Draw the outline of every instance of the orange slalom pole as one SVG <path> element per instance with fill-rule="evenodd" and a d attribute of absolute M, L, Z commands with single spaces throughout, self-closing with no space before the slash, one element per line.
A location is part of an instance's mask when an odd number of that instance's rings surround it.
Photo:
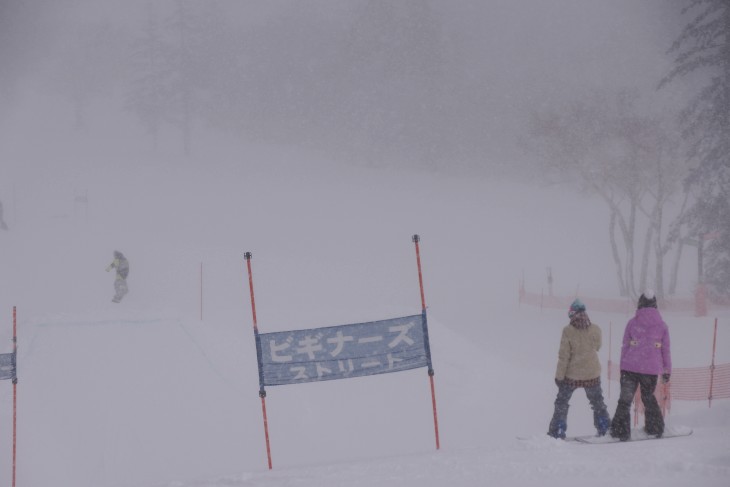
<path fill-rule="evenodd" d="M 259 395 L 261 399 L 266 448 L 268 463 L 268 468 L 272 470 L 272 461 L 270 445 L 270 438 L 268 428 L 268 423 L 265 398 L 266 398 L 266 393 L 263 382 L 263 378 L 261 366 L 261 351 L 258 331 L 252 274 L 251 261 L 252 255 L 249 251 L 244 254 L 247 265 L 248 276 L 253 322 L 254 333 L 256 342 L 257 357 L 259 372 L 259 378 L 260 386 Z"/>
<path fill-rule="evenodd" d="M 16 369 L 15 376 L 13 379 L 13 429 L 12 454 L 13 458 L 12 473 L 12 487 L 16 487 L 16 469 L 17 447 L 17 362 L 15 363 Z M 13 353 L 17 359 L 17 313 L 15 305 L 13 308 Z"/>
<path fill-rule="evenodd" d="M 440 449 L 440 445 L 438 421 L 437 409 L 435 393 L 434 376 L 434 371 L 432 367 L 430 355 L 430 346 L 427 350 L 428 356 L 428 372 L 430 383 L 434 421 L 436 450 Z M 426 307 L 422 273 L 419 247 L 420 237 L 416 234 L 411 238 L 415 245 L 420 290 L 420 294 L 422 306 L 422 310 L 425 320 L 426 312 Z"/>
<path fill-rule="evenodd" d="M 416 255 L 417 261 L 418 273 L 422 310 L 426 310 L 426 307 L 424 290 L 422 274 L 420 256 L 420 250 L 419 245 L 420 239 L 419 235 L 415 235 L 411 238 L 415 244 Z"/>
<path fill-rule="evenodd" d="M 611 355 L 612 348 L 612 323 L 610 320 L 609 325 L 609 334 L 608 357 L 608 369 L 607 374 L 608 382 L 607 386 L 608 388 L 608 392 L 607 396 L 610 400 L 611 384 L 612 353 Z"/>
<path fill-rule="evenodd" d="M 715 317 L 713 339 L 712 354 L 710 372 L 710 386 L 708 400 L 708 407 L 712 407 L 711 406 L 713 395 L 713 389 L 714 379 L 715 363 L 716 341 L 718 320 Z"/>

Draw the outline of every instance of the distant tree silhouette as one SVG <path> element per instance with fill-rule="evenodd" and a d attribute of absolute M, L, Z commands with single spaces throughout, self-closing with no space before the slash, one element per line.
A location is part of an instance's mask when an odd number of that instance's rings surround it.
<path fill-rule="evenodd" d="M 701 87 L 690 100 L 680 117 L 684 138 L 691 143 L 687 160 L 692 168 L 686 182 L 688 188 L 696 193 L 697 199 L 687 216 L 694 229 L 694 233 L 702 239 L 712 235 L 704 247 L 707 263 L 706 280 L 718 292 L 727 295 L 730 291 L 730 0 L 694 0 L 687 3 L 682 13 L 694 15 L 668 51 L 676 56 L 674 66 L 659 84 L 660 89 L 679 77 L 692 76 L 703 81 L 694 84 Z"/>

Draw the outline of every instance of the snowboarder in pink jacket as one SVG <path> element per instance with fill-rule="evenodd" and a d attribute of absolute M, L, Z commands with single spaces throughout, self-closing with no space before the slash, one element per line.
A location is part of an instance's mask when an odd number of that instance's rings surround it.
<path fill-rule="evenodd" d="M 620 382 L 621 390 L 616 411 L 610 429 L 610 435 L 624 441 L 630 440 L 630 408 L 638 386 L 641 390 L 641 398 L 645 408 L 645 429 L 648 434 L 660 437 L 664 431 L 664 420 L 654 393 L 660 375 L 664 383 L 669 382 L 672 369 L 669 330 L 657 308 L 656 297 L 652 290 L 647 290 L 640 296 L 635 316 L 629 320 L 625 329 L 622 345 L 620 366 L 621 372 Z"/>

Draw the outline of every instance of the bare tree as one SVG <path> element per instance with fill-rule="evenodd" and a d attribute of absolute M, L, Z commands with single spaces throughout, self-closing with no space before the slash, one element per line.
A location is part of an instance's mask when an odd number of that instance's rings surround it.
<path fill-rule="evenodd" d="M 125 68 L 123 50 L 125 41 L 124 32 L 105 21 L 85 25 L 76 31 L 62 51 L 56 70 L 48 82 L 72 103 L 76 129 L 84 129 L 87 124 L 87 109 L 90 102 L 96 97 L 105 96 L 111 97 L 115 86 L 121 78 Z"/>
<path fill-rule="evenodd" d="M 676 241 L 673 235 L 663 229 L 666 205 L 674 195 L 684 173 L 668 143 L 669 137 L 659 121 L 650 117 L 638 115 L 635 108 L 638 98 L 635 94 L 626 91 L 615 94 L 596 93 L 591 99 L 572 100 L 567 106 L 535 113 L 532 120 L 529 146 L 543 155 L 548 164 L 548 172 L 558 176 L 560 180 L 575 183 L 584 192 L 599 196 L 609 209 L 608 232 L 620 296 L 635 296 L 649 283 L 649 266 L 651 259 L 655 258 L 654 285 L 660 294 L 664 292 L 664 256 Z M 638 259 L 635 248 L 642 241 L 638 236 L 640 222 L 647 221 L 642 252 Z M 639 273 L 638 283 L 636 279 L 637 260 Z"/>

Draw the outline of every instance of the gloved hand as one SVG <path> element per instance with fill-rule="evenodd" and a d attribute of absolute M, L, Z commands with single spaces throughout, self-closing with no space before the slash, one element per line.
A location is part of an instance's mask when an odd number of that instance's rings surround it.
<path fill-rule="evenodd" d="M 564 380 L 562 380 L 555 378 L 555 382 L 556 386 L 561 387 L 563 384 Z"/>
<path fill-rule="evenodd" d="M 664 373 L 662 376 L 662 382 L 665 384 L 669 382 L 670 380 L 670 374 L 668 373 Z"/>

